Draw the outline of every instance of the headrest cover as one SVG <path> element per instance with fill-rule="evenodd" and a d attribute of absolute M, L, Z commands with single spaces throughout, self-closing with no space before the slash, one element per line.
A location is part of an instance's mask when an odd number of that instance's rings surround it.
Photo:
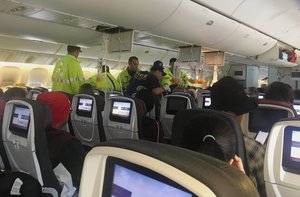
<path fill-rule="evenodd" d="M 46 93 L 39 94 L 37 98 L 37 100 L 48 105 L 51 111 L 52 115 L 52 121 L 51 125 L 52 127 L 59 124 L 64 122 L 68 118 L 70 111 L 71 105 L 70 107 L 70 102 L 67 96 L 64 94 L 60 92 L 44 92 Z"/>
<path fill-rule="evenodd" d="M 252 98 L 249 98 L 246 94 L 242 86 L 235 81 L 232 77 L 224 77 L 213 85 L 211 89 L 211 108 L 217 110 L 226 111 L 230 111 L 236 114 L 237 115 L 241 115 L 245 113 L 247 113 L 257 107 L 257 103 L 256 99 Z"/>

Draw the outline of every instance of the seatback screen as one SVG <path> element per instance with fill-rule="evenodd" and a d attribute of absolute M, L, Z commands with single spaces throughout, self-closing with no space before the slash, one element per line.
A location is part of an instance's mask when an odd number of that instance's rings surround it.
<path fill-rule="evenodd" d="M 28 107 L 19 105 L 14 105 L 13 107 L 12 114 L 10 122 L 9 129 L 11 132 L 15 134 L 23 137 L 27 137 L 30 120 L 30 111 Z"/>
<path fill-rule="evenodd" d="M 77 115 L 87 117 L 92 117 L 93 101 L 93 99 L 91 98 L 79 97 L 78 100 L 76 112 Z"/>
<path fill-rule="evenodd" d="M 298 174 L 300 174 L 300 127 L 297 127 L 289 126 L 285 128 L 284 133 L 283 151 L 282 164 L 284 170 Z"/>
<path fill-rule="evenodd" d="M 38 95 L 40 94 L 36 92 L 33 92 L 32 95 L 31 99 L 34 100 L 36 100 Z"/>
<path fill-rule="evenodd" d="M 204 96 L 203 99 L 203 104 L 202 108 L 209 108 L 211 104 L 211 100 L 210 96 Z"/>
<path fill-rule="evenodd" d="M 111 121 L 114 121 L 124 123 L 130 123 L 132 107 L 132 103 L 131 101 L 113 100 L 112 101 L 112 105 L 111 109 L 110 116 L 109 115 Z"/>
<path fill-rule="evenodd" d="M 175 115 L 178 111 L 185 110 L 187 107 L 187 99 L 182 97 L 168 97 L 166 111 L 167 114 Z"/>
<path fill-rule="evenodd" d="M 257 133 L 260 131 L 269 133 L 273 125 L 281 119 L 286 118 L 288 117 L 288 113 L 286 110 L 278 109 L 261 108 L 257 108 L 250 112 L 249 113 L 249 123 L 248 127 L 249 131 Z"/>
<path fill-rule="evenodd" d="M 143 167 L 121 160 L 113 158 L 109 158 L 108 162 L 106 166 L 105 180 L 103 188 L 105 188 L 103 192 L 102 196 L 107 197 L 146 197 L 165 197 L 169 196 L 176 197 L 191 197 L 195 196 L 195 195 L 176 183 L 169 179 L 153 171 Z"/>
<path fill-rule="evenodd" d="M 293 104 L 293 108 L 294 108 L 298 116 L 299 114 L 300 116 L 300 104 Z"/>

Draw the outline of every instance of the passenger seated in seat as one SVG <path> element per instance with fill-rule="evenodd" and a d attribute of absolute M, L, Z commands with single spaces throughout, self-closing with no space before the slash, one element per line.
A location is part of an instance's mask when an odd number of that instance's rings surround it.
<path fill-rule="evenodd" d="M 11 172 L 13 173 L 5 174 L 0 174 L 0 196 L 3 197 L 15 196 L 30 197 L 41 197 L 42 195 L 42 189 L 40 183 L 36 179 L 29 175 L 21 172 Z M 21 183 L 20 187 L 17 186 Z"/>
<path fill-rule="evenodd" d="M 6 102 L 7 101 L 14 99 L 25 98 L 26 96 L 26 90 L 24 88 L 14 87 L 9 89 L 3 94 L 3 98 Z"/>
<path fill-rule="evenodd" d="M 217 110 L 226 112 L 229 115 L 233 116 L 237 121 L 241 121 L 241 115 L 248 112 L 257 107 L 257 103 L 255 98 L 249 98 L 246 94 L 242 86 L 237 83 L 232 77 L 224 77 L 213 85 L 211 89 L 211 108 Z M 256 186 L 259 192 L 262 197 L 266 196 L 263 167 L 264 161 L 264 149 L 263 145 L 248 137 L 244 135 L 244 139 L 249 169 L 250 170 L 249 175 L 251 179 Z"/>
<path fill-rule="evenodd" d="M 46 128 L 47 144 L 48 142 L 49 153 L 53 168 L 55 168 L 61 162 L 70 173 L 75 187 L 79 188 L 81 173 L 85 156 L 86 155 L 80 141 L 65 131 L 60 129 L 67 123 L 70 111 L 70 103 L 68 97 L 64 94 L 60 92 L 47 92 L 38 95 L 37 100 L 48 105 L 51 111 L 52 115 L 52 120 L 50 128 Z"/>
<path fill-rule="evenodd" d="M 288 103 L 292 104 L 294 100 L 294 94 L 293 90 L 291 86 L 282 82 L 277 81 L 272 83 L 271 83 L 267 89 L 265 95 L 265 99 L 275 100 L 280 101 L 288 102 Z"/>
<path fill-rule="evenodd" d="M 79 90 L 79 94 L 83 94 L 94 95 L 94 89 L 92 85 L 88 83 L 83 84 L 81 85 Z"/>

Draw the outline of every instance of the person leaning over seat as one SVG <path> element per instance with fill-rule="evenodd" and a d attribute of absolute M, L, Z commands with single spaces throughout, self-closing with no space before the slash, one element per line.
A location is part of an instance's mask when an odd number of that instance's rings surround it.
<path fill-rule="evenodd" d="M 117 78 L 118 81 L 121 85 L 121 89 L 124 90 L 125 90 L 130 80 L 136 73 L 140 71 L 138 68 L 139 64 L 139 59 L 135 56 L 131 56 L 128 60 L 128 67 L 119 74 Z"/>
<path fill-rule="evenodd" d="M 160 81 L 165 74 L 163 64 L 160 60 L 154 62 L 152 67 L 150 68 L 150 72 L 146 71 L 141 71 L 136 73 L 128 85 L 126 89 L 125 94 L 130 96 L 135 93 L 139 91 L 141 89 L 146 89 L 150 91 L 155 95 L 160 95 L 166 90 L 165 88 L 161 86 Z"/>
<path fill-rule="evenodd" d="M 81 51 L 80 47 L 68 45 L 67 49 L 68 53 L 68 54 L 63 57 L 62 59 L 58 60 L 53 71 L 52 78 L 52 91 L 62 91 L 71 94 L 78 94 L 79 89 L 81 85 L 85 82 L 82 69 L 79 60 L 77 59 Z"/>
<path fill-rule="evenodd" d="M 166 86 L 175 85 L 183 88 L 187 88 L 188 86 L 188 78 L 185 72 L 178 68 L 178 72 L 179 72 L 177 77 L 174 76 L 174 65 L 177 60 L 176 58 L 171 58 L 169 62 L 169 66 L 171 66 L 165 70 L 166 74 L 163 78 L 161 84 L 162 82 L 162 86 Z"/>
<path fill-rule="evenodd" d="M 98 90 L 100 90 L 106 93 L 106 92 L 113 91 L 120 91 L 121 89 L 120 84 L 109 71 L 109 67 L 105 65 L 103 65 L 102 68 L 102 72 L 94 75 L 90 78 L 89 79 L 90 84 L 93 85 L 94 88 Z"/>

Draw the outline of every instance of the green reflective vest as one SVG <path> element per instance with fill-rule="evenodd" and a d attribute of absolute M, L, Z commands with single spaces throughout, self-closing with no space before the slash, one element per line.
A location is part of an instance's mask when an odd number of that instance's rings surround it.
<path fill-rule="evenodd" d="M 165 71 L 166 75 L 163 78 L 161 82 L 162 86 L 167 86 L 165 85 L 169 86 L 173 84 L 171 81 L 173 79 L 173 75 L 171 70 L 169 69 L 171 68 L 169 68 L 165 69 Z M 188 86 L 188 78 L 185 72 L 180 69 L 179 70 L 179 77 L 182 81 L 181 84 L 179 84 L 180 87 L 187 88 Z"/>
<path fill-rule="evenodd" d="M 128 67 L 120 73 L 117 78 L 118 82 L 121 83 L 123 91 L 124 90 L 125 90 L 127 86 L 128 85 L 131 78 L 131 77 L 128 72 Z M 136 73 L 140 71 L 139 68 L 136 72 Z"/>
<path fill-rule="evenodd" d="M 92 85 L 93 85 L 95 89 L 97 89 L 101 90 L 106 93 L 106 92 L 111 91 L 121 91 L 121 88 L 119 82 L 115 79 L 111 73 L 104 72 L 106 73 L 101 73 L 98 77 L 98 74 L 92 76 L 89 80 L 91 84 Z"/>
<path fill-rule="evenodd" d="M 72 94 L 78 94 L 80 86 L 85 82 L 82 69 L 80 65 L 80 63 L 78 59 L 77 60 L 74 56 L 68 54 L 68 55 L 64 56 L 62 59 L 58 60 L 53 71 L 52 78 L 52 91 L 61 91 Z"/>

